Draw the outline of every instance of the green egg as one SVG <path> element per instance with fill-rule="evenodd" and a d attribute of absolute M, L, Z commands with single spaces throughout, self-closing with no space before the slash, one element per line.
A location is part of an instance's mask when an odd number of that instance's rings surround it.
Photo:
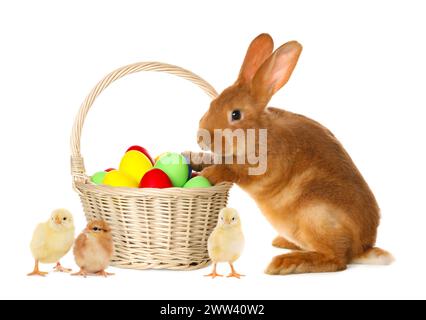
<path fill-rule="evenodd" d="M 167 174 L 171 181 L 174 187 L 182 187 L 186 182 L 188 178 L 189 167 L 185 158 L 183 155 L 176 153 L 172 153 L 170 152 L 163 155 L 162 154 L 153 167 L 160 169 Z"/>
<path fill-rule="evenodd" d="M 99 185 L 103 184 L 103 182 L 107 173 L 108 172 L 102 171 L 98 172 L 95 173 L 95 174 L 91 176 L 91 181 L 96 184 Z"/>
<path fill-rule="evenodd" d="M 202 176 L 196 176 L 185 183 L 184 188 L 205 188 L 210 187 L 212 186 L 209 180 L 206 178 Z"/>

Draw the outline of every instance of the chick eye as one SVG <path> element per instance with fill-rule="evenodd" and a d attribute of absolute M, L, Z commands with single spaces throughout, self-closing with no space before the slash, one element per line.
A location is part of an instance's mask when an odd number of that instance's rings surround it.
<path fill-rule="evenodd" d="M 235 221 L 235 217 L 234 218 L 233 216 L 232 221 Z"/>
<path fill-rule="evenodd" d="M 64 216 L 63 221 L 66 221 L 68 219 L 65 217 Z"/>
<path fill-rule="evenodd" d="M 96 227 L 95 226 L 92 230 L 96 232 L 100 230 Z"/>
<path fill-rule="evenodd" d="M 231 117 L 232 121 L 237 121 L 241 119 L 241 111 L 237 109 L 235 110 L 233 110 L 231 114 Z"/>

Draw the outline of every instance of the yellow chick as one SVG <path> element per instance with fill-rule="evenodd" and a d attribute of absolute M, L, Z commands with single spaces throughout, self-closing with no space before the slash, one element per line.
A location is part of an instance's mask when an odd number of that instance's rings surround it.
<path fill-rule="evenodd" d="M 54 271 L 65 272 L 71 272 L 71 270 L 62 267 L 59 260 L 67 254 L 73 245 L 75 228 L 74 227 L 73 217 L 69 211 L 65 209 L 58 209 L 53 211 L 49 220 L 44 223 L 40 223 L 35 229 L 30 246 L 35 262 L 34 270 L 27 276 L 44 276 L 48 274 L 39 270 L 39 263 L 57 263 Z"/>
<path fill-rule="evenodd" d="M 231 272 L 227 277 L 234 277 L 239 279 L 242 275 L 238 274 L 235 270 L 233 264 L 240 256 L 243 250 L 245 241 L 241 226 L 241 223 L 238 212 L 234 209 L 228 208 L 223 208 L 219 214 L 218 224 L 208 239 L 208 249 L 209 255 L 213 263 L 213 271 L 208 276 L 213 278 L 223 276 L 216 272 L 217 263 L 222 262 L 228 262 L 231 268 Z"/>

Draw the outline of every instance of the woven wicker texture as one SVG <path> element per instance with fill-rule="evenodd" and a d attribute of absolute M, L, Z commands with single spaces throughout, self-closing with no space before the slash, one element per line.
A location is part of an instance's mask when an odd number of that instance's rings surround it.
<path fill-rule="evenodd" d="M 122 67 L 110 73 L 95 86 L 81 106 L 74 123 L 71 139 L 71 171 L 73 179 L 73 185 L 80 197 L 87 220 L 98 219 L 103 219 L 111 225 L 115 248 L 115 253 L 111 265 L 124 268 L 141 269 L 160 269 L 189 270 L 201 268 L 210 263 L 207 250 L 207 239 L 217 222 L 218 213 L 227 203 L 229 191 L 232 185 L 228 183 L 223 183 L 209 188 L 191 189 L 176 188 L 162 189 L 144 189 L 101 186 L 92 184 L 85 171 L 84 162 L 80 152 L 80 145 L 82 129 L 87 114 L 96 99 L 110 84 L 126 75 L 142 71 L 153 71 L 169 73 L 190 81 L 200 87 L 212 98 L 217 96 L 215 89 L 203 79 L 189 71 L 173 65 L 155 62 L 143 62 Z"/>

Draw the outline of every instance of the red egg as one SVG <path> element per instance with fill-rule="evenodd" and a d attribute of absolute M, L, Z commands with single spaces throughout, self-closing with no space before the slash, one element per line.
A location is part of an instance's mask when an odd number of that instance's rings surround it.
<path fill-rule="evenodd" d="M 138 151 L 142 153 L 146 156 L 147 156 L 147 157 L 154 166 L 154 162 L 152 158 L 149 154 L 147 150 L 144 148 L 140 146 L 136 145 L 135 145 L 128 148 L 126 152 L 133 150 L 134 150 Z"/>
<path fill-rule="evenodd" d="M 108 172 L 109 172 L 117 169 L 114 168 L 109 168 L 103 171 Z"/>
<path fill-rule="evenodd" d="M 154 168 L 145 173 L 140 182 L 139 187 L 140 188 L 169 188 L 173 186 L 171 181 L 167 174 L 162 171 L 163 170 L 156 168 Z"/>
<path fill-rule="evenodd" d="M 192 178 L 196 177 L 200 175 L 198 172 L 193 171 L 191 174 L 191 178 Z"/>

